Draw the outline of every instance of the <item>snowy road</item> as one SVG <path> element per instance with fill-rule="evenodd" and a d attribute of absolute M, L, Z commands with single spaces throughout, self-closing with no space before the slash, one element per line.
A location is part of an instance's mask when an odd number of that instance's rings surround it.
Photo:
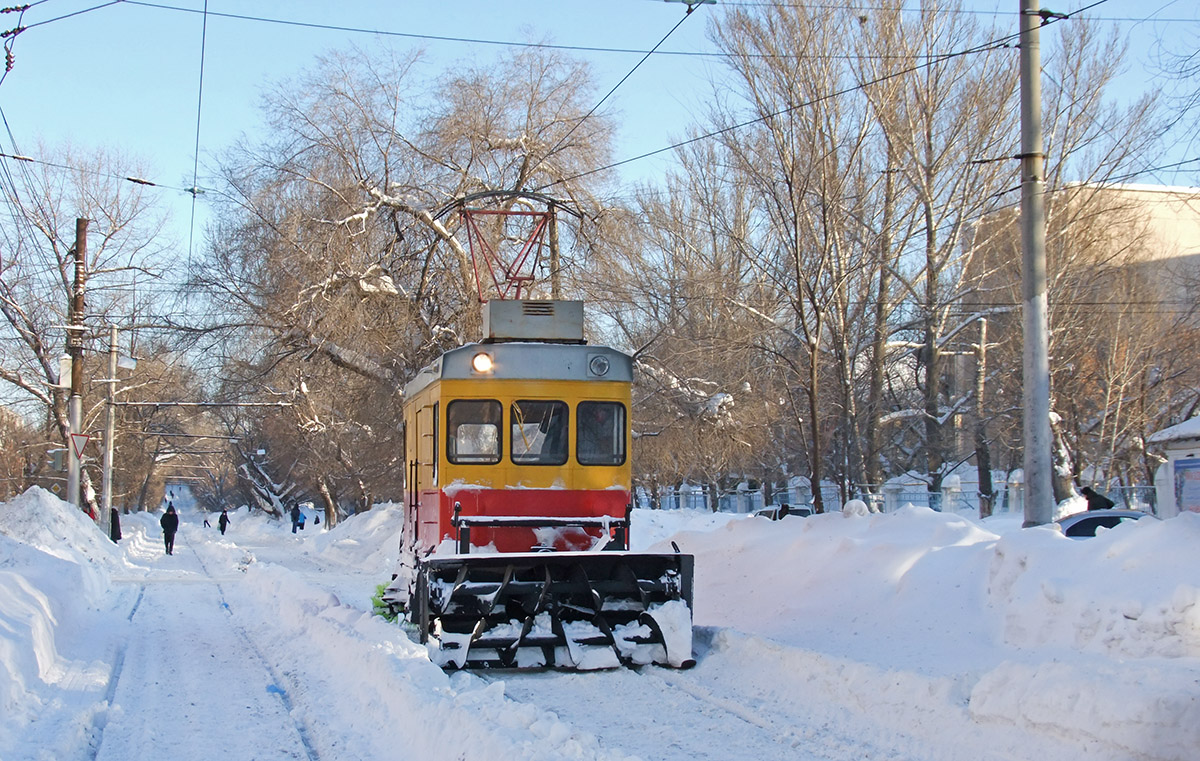
<path fill-rule="evenodd" d="M 305 726 L 290 717 L 287 695 L 260 652 L 270 644 L 252 640 L 238 624 L 222 587 L 244 581 L 236 576 L 217 577 L 211 574 L 194 547 L 181 540 L 173 557 L 155 558 L 162 550 L 146 548 L 142 557 L 156 569 L 138 584 L 139 592 L 128 614 L 129 636 L 120 649 L 109 689 L 112 707 L 98 744 L 97 761 L 161 758 L 219 758 L 259 760 L 316 758 L 307 743 Z"/>
<path fill-rule="evenodd" d="M 652 667 L 594 672 L 442 672 L 401 627 L 370 614 L 370 594 L 387 576 L 400 512 L 376 509 L 336 529 L 295 535 L 276 521 L 239 515 L 225 537 L 185 510 L 174 556 L 164 556 L 155 515 L 130 515 L 119 547 L 100 537 L 90 522 L 47 494 L 8 508 L 7 530 L 56 553 L 71 547 L 77 562 L 0 537 L 0 663 L 0 761 L 250 760 L 669 761 L 716 759 L 723 761 L 1033 761 L 1192 761 L 1200 744 L 1200 664 L 1190 653 L 1197 603 L 1176 584 L 1150 603 L 1103 604 L 1093 591 L 1066 594 L 1070 581 L 1037 579 L 1028 595 L 1021 586 L 1031 559 L 1098 575 L 1085 561 L 1118 559 L 1122 578 L 1137 573 L 1146 558 L 1192 557 L 1200 520 L 1171 532 L 1126 533 L 1127 541 L 1151 540 L 1154 553 L 1077 544 L 1051 534 L 1023 534 L 997 544 L 971 526 L 925 511 L 896 516 L 889 531 L 838 516 L 786 525 L 752 519 L 679 537 L 705 556 L 697 576 L 709 625 L 696 627 L 696 666 L 686 672 Z M 986 621 L 1013 638 L 1043 637 L 1072 619 L 1071 642 L 1095 631 L 1118 658 L 1078 647 L 1014 648 L 986 635 Z M 787 579 L 818 579 L 817 569 L 838 584 L 779 595 Z M 774 581 L 763 581 L 767 556 L 790 559 Z M 1147 589 L 1152 577 L 1140 575 L 1128 588 Z M 961 621 L 933 642 L 957 611 Z M 1158 656 L 1130 657 L 1135 647 Z"/>
<path fill-rule="evenodd" d="M 321 696 L 353 694 L 363 688 L 360 669 L 327 670 L 328 658 L 314 663 L 312 642 L 352 660 L 356 652 L 367 658 L 390 641 L 419 658 L 421 653 L 398 628 L 367 618 L 388 635 L 383 642 L 363 636 L 361 629 L 339 625 L 355 612 L 365 617 L 369 592 L 378 579 L 308 551 L 309 536 L 258 532 L 236 538 L 193 529 L 181 533 L 175 555 L 167 557 L 151 536 L 136 533 L 130 552 L 148 569 L 142 577 L 115 580 L 139 591 L 120 596 L 128 605 L 129 635 L 117 660 L 108 721 L 100 736 L 96 761 L 150 758 L 322 759 L 370 757 L 395 746 L 389 727 L 356 719 L 353 701 L 343 716 Z M 697 759 L 790 759 L 828 761 L 870 758 L 935 759 L 893 728 L 880 728 L 801 693 L 798 683 L 781 695 L 779 674 L 760 682 L 745 659 L 753 647 L 723 648 L 721 631 L 700 629 L 697 634 L 698 667 L 685 671 L 652 668 L 584 673 L 559 672 L 456 674 L 450 678 L 460 696 L 486 696 L 502 714 L 534 716 L 533 724 L 553 725 L 602 758 L 678 761 Z M 264 569 L 287 598 L 276 611 L 262 599 L 260 574 Z M 449 731 L 470 735 L 490 732 L 486 716 L 473 715 Z M 315 717 L 355 724 L 356 737 L 325 731 Z M 288 615 L 292 601 L 316 618 Z M 774 666 L 768 653 L 758 669 L 769 672 Z M 374 687 L 389 691 L 386 676 Z"/>

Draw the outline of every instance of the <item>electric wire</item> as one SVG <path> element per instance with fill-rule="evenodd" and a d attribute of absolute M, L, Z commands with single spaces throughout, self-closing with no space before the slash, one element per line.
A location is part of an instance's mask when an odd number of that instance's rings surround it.
<path fill-rule="evenodd" d="M 191 203 L 191 215 L 189 225 L 188 256 L 187 261 L 189 269 L 192 261 L 195 226 L 196 204 L 196 197 L 198 193 L 198 172 L 200 149 L 201 123 L 204 87 L 204 77 L 208 7 L 208 0 L 204 0 L 204 14 L 202 18 L 202 26 L 196 120 L 194 152 L 193 180 L 190 192 L 192 196 Z"/>
<path fill-rule="evenodd" d="M 563 137 L 548 151 L 546 155 L 551 155 L 569 139 L 572 134 L 610 97 L 636 72 L 639 67 L 655 53 L 666 41 L 691 15 L 697 6 L 693 4 L 688 4 L 687 9 L 682 18 L 660 39 L 658 43 L 639 60 L 628 73 L 623 76 L 585 115 L 579 119 Z"/>
<path fill-rule="evenodd" d="M 383 29 L 310 22 L 289 19 L 214 11 L 209 10 L 207 16 L 317 30 L 428 41 L 490 46 L 556 50 L 595 53 L 634 54 L 643 55 L 650 51 L 644 49 L 603 46 L 575 45 L 539 42 L 527 42 L 405 32 Z M 143 0 L 116 0 L 124 4 L 174 12 L 198 14 L 205 11 Z M 721 58 L 729 55 L 721 51 L 657 50 L 656 55 L 669 56 Z M 849 9 L 841 6 L 761 3 L 769 6 L 814 8 L 845 11 Z M 941 11 L 950 15 L 965 13 L 998 16 L 1006 16 L 1012 13 L 950 9 Z M 1198 19 L 1181 18 L 1177 19 L 1158 19 L 1165 22 L 1200 23 Z M 827 55 L 821 59 L 856 59 L 865 57 L 849 55 Z M 799 56 L 775 54 L 760 54 L 760 58 L 795 58 Z M 1112 19 L 1104 17 L 1093 17 L 1099 21 L 1137 21 L 1140 19 Z M 867 6 L 860 8 L 856 6 L 848 10 L 889 10 L 885 8 Z M 722 6 L 751 5 L 748 3 L 721 3 Z M 921 12 L 917 9 L 904 8 L 902 12 Z M 887 59 L 893 56 L 881 55 L 879 59 Z"/>
<path fill-rule="evenodd" d="M 796 110 L 808 107 L 852 93 L 960 57 L 1007 48 L 1013 40 L 1019 40 L 1021 32 L 1015 32 L 964 50 L 943 54 L 931 54 L 926 62 L 833 92 L 801 103 L 788 106 L 766 114 L 692 137 L 658 149 L 559 179 L 536 188 L 534 192 L 542 192 L 549 188 L 588 176 L 613 169 L 634 162 L 739 130 L 752 125 L 768 121 Z M 1056 14 L 1044 19 L 1042 27 L 1067 19 L 1107 2 L 1109 0 L 1097 0 L 1091 4 L 1067 14 Z"/>

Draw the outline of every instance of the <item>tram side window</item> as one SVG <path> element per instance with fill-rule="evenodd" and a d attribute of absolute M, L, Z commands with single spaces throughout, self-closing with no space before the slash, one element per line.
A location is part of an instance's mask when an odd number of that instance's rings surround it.
<path fill-rule="evenodd" d="M 619 465 L 625 463 L 626 419 L 624 404 L 612 402 L 581 402 L 577 408 L 577 460 L 584 465 Z"/>
<path fill-rule="evenodd" d="M 495 400 L 453 400 L 446 406 L 447 457 L 450 462 L 460 464 L 494 464 L 499 462 L 501 453 L 500 428 L 502 409 L 500 402 Z"/>
<path fill-rule="evenodd" d="M 517 464 L 563 465 L 567 460 L 568 406 L 562 401 L 519 400 L 513 403 L 511 410 L 511 459 Z"/>

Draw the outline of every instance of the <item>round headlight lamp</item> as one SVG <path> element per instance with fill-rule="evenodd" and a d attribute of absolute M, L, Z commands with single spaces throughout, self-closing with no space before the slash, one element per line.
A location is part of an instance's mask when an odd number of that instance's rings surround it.
<path fill-rule="evenodd" d="M 610 362 L 607 356 L 601 355 L 593 355 L 590 359 L 588 364 L 591 374 L 598 377 L 602 377 L 608 374 L 610 367 Z"/>
<path fill-rule="evenodd" d="M 481 352 L 474 355 L 472 359 L 472 367 L 475 372 L 481 374 L 490 374 L 494 368 L 493 358 L 487 352 Z"/>

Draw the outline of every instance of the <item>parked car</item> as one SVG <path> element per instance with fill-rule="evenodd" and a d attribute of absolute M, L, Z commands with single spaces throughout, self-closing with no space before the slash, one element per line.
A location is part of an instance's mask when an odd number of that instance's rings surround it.
<path fill-rule="evenodd" d="M 771 520 L 777 520 L 783 517 L 790 516 L 795 516 L 806 517 L 812 515 L 813 511 L 812 507 L 807 505 L 775 505 L 755 511 L 754 515 L 768 518 Z"/>
<path fill-rule="evenodd" d="M 1141 511 L 1125 509 L 1102 509 L 1082 512 L 1062 517 L 1055 522 L 1065 536 L 1073 538 L 1083 538 L 1094 537 L 1100 529 L 1110 529 L 1122 523 L 1153 516 Z"/>

